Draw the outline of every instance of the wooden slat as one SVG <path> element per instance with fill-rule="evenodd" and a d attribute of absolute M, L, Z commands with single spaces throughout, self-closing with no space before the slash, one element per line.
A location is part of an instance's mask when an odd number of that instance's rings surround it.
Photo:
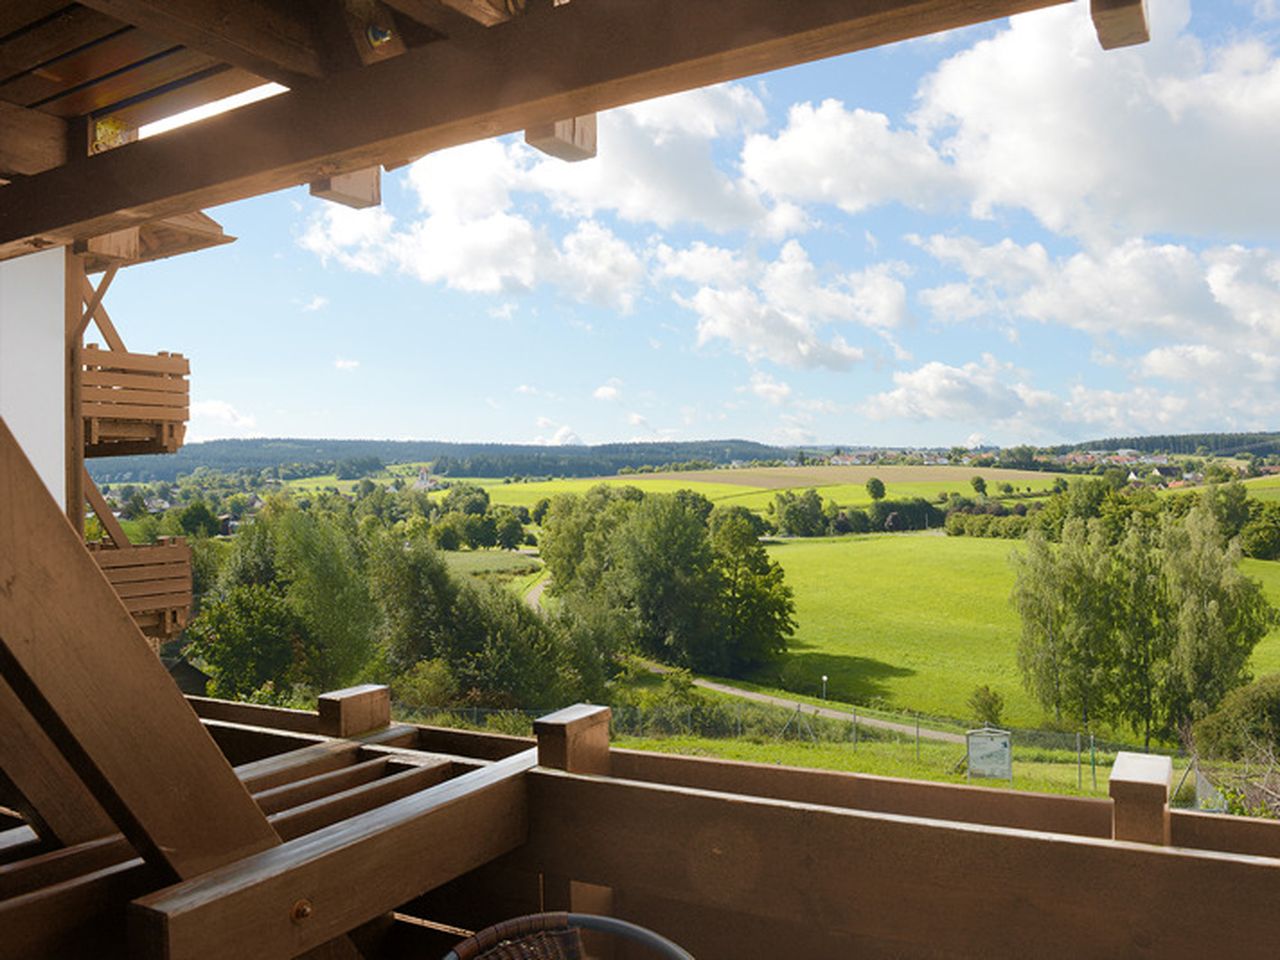
<path fill-rule="evenodd" d="M 184 541 L 179 539 L 174 542 L 135 546 L 129 550 L 105 550 L 93 554 L 96 563 L 103 569 L 154 565 L 158 563 L 167 565 L 190 561 L 191 554 L 189 545 Z"/>
<path fill-rule="evenodd" d="M 389 757 L 381 756 L 355 763 L 349 766 L 269 789 L 255 794 L 254 798 L 263 812 L 268 815 L 368 783 L 385 775 L 389 761 Z"/>
<path fill-rule="evenodd" d="M 231 8 L 215 0 L 82 0 L 86 5 L 206 53 L 217 59 L 291 86 L 322 74 L 322 60 L 315 46 L 308 5 L 268 0 L 240 0 Z"/>
<path fill-rule="evenodd" d="M 188 418 L 189 412 L 187 406 L 143 406 L 135 404 L 113 403 L 106 403 L 94 401 L 84 401 L 82 405 L 83 415 L 87 418 L 106 420 L 136 420 L 154 422 L 185 422 Z"/>
<path fill-rule="evenodd" d="M 101 332 L 111 351 L 124 355 L 126 351 L 124 344 L 102 303 L 102 298 L 97 295 L 97 290 L 87 276 L 83 276 L 82 282 L 83 298 L 86 306 L 92 306 L 92 310 L 85 311 Z"/>
<path fill-rule="evenodd" d="M 130 388 L 115 388 L 97 385 L 83 387 L 82 395 L 86 401 L 98 404 L 128 404 L 142 406 L 155 406 L 161 408 L 185 407 L 187 403 L 187 393 L 175 393 L 171 391 Z M 160 383 L 165 382 L 165 378 L 153 378 Z"/>
<path fill-rule="evenodd" d="M 0 79 L 7 79 L 118 31 L 122 26 L 116 19 L 71 3 L 60 14 L 0 43 Z"/>
<path fill-rule="evenodd" d="M 60 165 L 67 161 L 68 128 L 65 120 L 0 101 L 0 174 L 33 175 Z"/>
<path fill-rule="evenodd" d="M 17 695 L 103 807 L 144 857 L 178 877 L 193 876 L 276 844 L 277 837 L 173 683 L 26 458 L 6 424 L 0 425 L 0 564 L 0 668 Z"/>
<path fill-rule="evenodd" d="M 90 369 L 83 372 L 82 381 L 86 390 L 93 388 L 120 387 L 182 395 L 187 395 L 189 391 L 189 382 L 175 377 L 124 373 L 116 371 L 106 371 L 99 369 Z"/>
<path fill-rule="evenodd" d="M 108 568 L 107 578 L 117 590 L 126 584 L 164 579 L 172 579 L 176 576 L 174 572 L 175 568 L 185 570 L 185 574 L 189 579 L 190 571 L 189 564 L 174 563 L 170 564 L 152 564 L 134 567 L 124 567 Z"/>
<path fill-rule="evenodd" d="M 295 806 L 272 815 L 268 819 L 281 838 L 288 841 L 355 817 L 441 783 L 449 777 L 451 765 L 448 760 L 442 760 L 433 765 L 415 766 L 399 770 L 391 775 Z M 388 903 L 387 910 L 396 905 Z"/>
<path fill-rule="evenodd" d="M 189 589 L 184 592 L 175 592 L 168 594 L 157 594 L 131 598 L 120 598 L 123 604 L 129 613 L 162 610 L 180 610 L 190 607 L 192 598 Z"/>
<path fill-rule="evenodd" d="M 51 98 L 72 88 L 86 84 L 172 48 L 173 41 L 137 30 L 126 28 L 91 45 L 70 53 L 53 62 L 44 63 L 40 69 L 17 76 L 0 85 L 0 99 L 19 104 L 28 105 Z"/>
<path fill-rule="evenodd" d="M 66 6 L 66 0 L 24 0 L 20 3 L 10 3 L 0 4 L 0 38 L 45 18 Z"/>
<path fill-rule="evenodd" d="M 461 42 L 428 44 L 386 61 L 326 79 L 161 137 L 129 144 L 90 159 L 92 178 L 60 167 L 5 188 L 9 213 L 0 229 L 0 258 L 28 251 L 35 240 L 57 243 L 373 165 L 661 95 L 1055 4 L 1059 0 L 997 0 L 977 5 L 968 0 L 809 0 L 803 3 L 751 0 L 693 3 L 684 0 L 615 0 L 574 3 L 522 17 Z M 371 110 L 369 104 L 392 103 L 396 110 Z M 114 184 L 109 192 L 96 188 L 99 181 Z"/>
<path fill-rule="evenodd" d="M 95 116 L 108 116 L 126 128 L 135 129 L 152 122 L 170 117 L 186 110 L 261 86 L 268 81 L 256 74 L 236 68 L 220 65 L 182 80 L 178 83 L 146 95 L 141 95 L 123 103 L 112 104 L 95 112 Z"/>
<path fill-rule="evenodd" d="M 185 596 L 189 603 L 190 595 L 190 571 L 186 570 L 184 574 L 146 581 L 121 583 L 112 582 L 116 594 L 129 605 L 130 601 L 154 601 L 161 606 L 165 606 L 159 602 L 170 596 Z"/>
<path fill-rule="evenodd" d="M 307 734 L 316 734 L 318 730 L 318 717 L 315 712 L 278 707 L 260 704 L 250 704 L 189 695 L 186 699 L 198 716 L 204 718 L 265 727 Z"/>
<path fill-rule="evenodd" d="M 122 835 L 113 831 L 95 839 L 48 851 L 20 861 L 0 866 L 0 901 L 27 894 L 45 887 L 63 883 L 136 858 L 136 854 Z"/>
<path fill-rule="evenodd" d="M 174 377 L 187 376 L 190 372 L 190 360 L 181 354 L 157 355 L 132 353 L 116 350 L 104 350 L 93 344 L 85 346 L 84 360 L 85 366 L 105 371 L 117 371 L 125 373 L 145 373 L 158 374 Z"/>
<path fill-rule="evenodd" d="M 394 802 L 236 865 L 135 901 L 136 928 L 143 957 L 179 956 L 192 960 L 233 955 L 239 944 L 253 943 L 255 960 L 285 959 L 324 941 L 336 931 L 350 929 L 519 846 L 526 838 L 524 777 L 537 760 L 532 750 Z M 302 891 L 310 902 L 310 915 L 301 924 L 289 916 Z"/>
<path fill-rule="evenodd" d="M 112 105 L 213 68 L 219 61 L 201 52 L 189 49 L 175 48 L 148 61 L 118 72 L 92 84 L 75 89 L 40 104 L 40 109 L 59 116 L 69 118 L 91 113 L 109 112 Z"/>

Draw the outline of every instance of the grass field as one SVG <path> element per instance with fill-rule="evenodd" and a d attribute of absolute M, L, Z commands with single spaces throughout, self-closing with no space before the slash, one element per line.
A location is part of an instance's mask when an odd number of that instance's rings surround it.
<path fill-rule="evenodd" d="M 1008 557 L 1018 545 L 1013 541 L 902 534 L 794 541 L 770 545 L 770 554 L 782 564 L 796 596 L 798 629 L 785 660 L 750 677 L 763 689 L 791 690 L 815 696 L 821 691 L 821 675 L 827 674 L 829 699 L 964 719 L 970 715 L 966 702 L 976 686 L 987 683 L 1005 697 L 1005 722 L 1015 726 L 1038 727 L 1045 718 L 1040 707 L 1023 690 L 1014 657 L 1019 623 L 1008 601 L 1014 580 Z M 1244 571 L 1262 582 L 1271 601 L 1280 607 L 1280 564 L 1245 560 Z M 1280 671 L 1280 633 L 1277 629 L 1261 642 L 1252 660 L 1255 674 Z"/>
<path fill-rule="evenodd" d="M 492 549 L 458 551 L 442 551 L 440 555 L 453 573 L 478 577 L 492 577 L 522 581 L 541 573 L 543 565 L 539 558 L 518 552 Z"/>
<path fill-rule="evenodd" d="M 1251 497 L 1265 502 L 1270 501 L 1280 501 L 1280 476 L 1273 475 L 1256 478 L 1244 481 Z"/>

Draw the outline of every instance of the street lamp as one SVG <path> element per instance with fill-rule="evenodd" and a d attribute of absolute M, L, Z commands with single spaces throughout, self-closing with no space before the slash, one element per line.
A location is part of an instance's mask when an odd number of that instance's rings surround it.
<path fill-rule="evenodd" d="M 824 674 L 821 678 L 822 682 L 822 698 L 824 701 L 827 697 L 827 688 L 828 676 Z"/>

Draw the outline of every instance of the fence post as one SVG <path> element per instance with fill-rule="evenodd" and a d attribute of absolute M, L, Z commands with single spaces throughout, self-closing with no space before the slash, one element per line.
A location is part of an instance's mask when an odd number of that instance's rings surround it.
<path fill-rule="evenodd" d="M 1077 755 L 1078 781 L 1078 790 L 1082 791 L 1082 751 L 1081 734 L 1077 731 L 1076 738 Z"/>
<path fill-rule="evenodd" d="M 1091 769 L 1092 775 L 1093 790 L 1097 791 L 1097 768 L 1096 761 L 1095 738 L 1091 732 L 1090 737 Z"/>
<path fill-rule="evenodd" d="M 1170 757 L 1122 751 L 1117 754 L 1109 782 L 1109 793 L 1113 801 L 1113 839 L 1163 845 L 1170 844 L 1169 793 L 1172 780 L 1172 761 Z"/>
<path fill-rule="evenodd" d="M 318 699 L 319 732 L 330 737 L 350 737 L 388 726 L 391 720 L 389 687 L 382 685 L 366 684 L 322 694 Z"/>

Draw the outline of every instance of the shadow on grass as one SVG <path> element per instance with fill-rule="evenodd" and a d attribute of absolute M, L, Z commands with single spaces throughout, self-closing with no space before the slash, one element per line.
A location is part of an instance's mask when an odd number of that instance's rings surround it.
<path fill-rule="evenodd" d="M 868 657 L 805 651 L 805 644 L 793 642 L 791 651 L 777 662 L 754 672 L 749 678 L 754 682 L 809 696 L 822 696 L 822 676 L 827 675 L 827 697 L 833 700 L 864 704 L 892 699 L 888 681 L 915 675 L 915 670 Z"/>

